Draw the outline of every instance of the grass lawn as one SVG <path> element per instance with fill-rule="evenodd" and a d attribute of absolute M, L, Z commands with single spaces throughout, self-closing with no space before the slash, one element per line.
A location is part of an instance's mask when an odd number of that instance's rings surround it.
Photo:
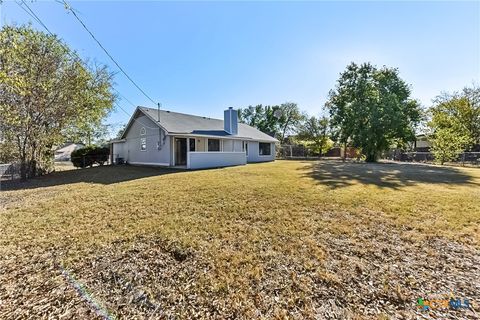
<path fill-rule="evenodd" d="M 73 318 L 279 318 L 386 319 L 393 316 L 415 319 L 420 316 L 430 316 L 416 306 L 417 299 L 428 295 L 453 293 L 472 302 L 473 308 L 457 310 L 434 310 L 432 316 L 475 318 L 479 315 L 480 292 L 480 169 L 391 163 L 371 164 L 364 163 L 277 161 L 276 162 L 202 171 L 182 171 L 124 166 L 63 171 L 18 185 L 4 185 L 0 195 L 0 318 L 58 317 Z"/>

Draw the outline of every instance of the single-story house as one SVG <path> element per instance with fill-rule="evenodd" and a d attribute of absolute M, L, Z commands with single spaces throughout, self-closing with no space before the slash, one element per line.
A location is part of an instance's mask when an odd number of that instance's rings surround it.
<path fill-rule="evenodd" d="M 255 162 L 275 161 L 275 144 L 278 140 L 248 125 L 238 122 L 238 111 L 232 108 L 225 110 L 223 120 L 143 107 L 137 107 L 119 140 L 112 141 L 111 146 L 112 163 L 126 163 L 136 165 L 179 167 L 189 169 L 195 169 L 232 166 Z"/>
<path fill-rule="evenodd" d="M 86 146 L 80 143 L 75 143 L 69 142 L 57 148 L 54 152 L 54 160 L 57 161 L 70 161 L 71 159 L 71 153 L 74 151 L 85 147 Z"/>
<path fill-rule="evenodd" d="M 409 149 L 419 152 L 429 152 L 432 145 L 428 138 L 425 134 L 418 134 L 420 135 L 416 135 L 415 141 L 409 143 Z"/>

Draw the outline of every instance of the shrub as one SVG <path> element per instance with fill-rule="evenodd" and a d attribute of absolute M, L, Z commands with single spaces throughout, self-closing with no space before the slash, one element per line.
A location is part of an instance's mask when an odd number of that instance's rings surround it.
<path fill-rule="evenodd" d="M 90 146 L 73 151 L 71 155 L 71 160 L 74 166 L 82 168 L 89 167 L 93 166 L 94 164 L 103 165 L 108 159 L 110 151 L 108 147 Z"/>

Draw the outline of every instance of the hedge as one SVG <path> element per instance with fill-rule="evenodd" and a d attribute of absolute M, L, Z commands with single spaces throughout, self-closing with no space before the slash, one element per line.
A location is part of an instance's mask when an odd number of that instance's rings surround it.
<path fill-rule="evenodd" d="M 71 160 L 74 166 L 81 168 L 90 167 L 96 164 L 101 165 L 105 164 L 108 160 L 110 152 L 110 148 L 106 147 L 93 146 L 89 146 L 73 151 L 71 155 Z"/>

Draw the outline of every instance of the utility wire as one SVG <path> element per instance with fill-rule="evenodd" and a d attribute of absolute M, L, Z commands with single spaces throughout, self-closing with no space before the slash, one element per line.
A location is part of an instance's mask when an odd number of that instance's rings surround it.
<path fill-rule="evenodd" d="M 50 31 L 48 27 L 43 22 L 35 13 L 25 1 L 26 0 L 21 0 L 21 1 L 27 8 L 26 10 L 21 3 L 16 2 L 19 7 L 21 8 L 36 21 L 53 37 L 57 37 L 54 33 Z M 60 43 L 67 53 L 69 55 L 73 58 L 78 60 L 81 62 L 83 61 L 81 57 L 78 54 L 78 53 L 72 50 L 65 44 L 63 44 L 60 40 Z M 115 91 L 117 90 L 113 88 Z"/>
<path fill-rule="evenodd" d="M 137 107 L 137 106 L 123 95 L 118 91 L 119 90 L 114 89 L 118 94 L 121 98 L 127 102 L 135 108 Z"/>
<path fill-rule="evenodd" d="M 140 88 L 140 87 L 125 71 L 120 65 L 112 56 L 100 42 L 85 24 L 79 17 L 73 9 L 70 4 L 68 4 L 66 0 L 63 0 L 66 9 L 70 11 L 74 16 L 76 19 L 90 35 L 100 47 L 115 64 L 119 69 L 142 94 L 149 99 L 152 103 L 156 105 L 157 103 L 150 96 L 146 94 L 144 90 Z"/>
<path fill-rule="evenodd" d="M 156 130 L 160 127 L 152 127 L 148 126 L 143 123 L 138 119 L 135 118 L 134 121 L 136 121 L 141 124 L 145 127 L 150 129 L 154 129 Z M 121 109 L 126 115 L 131 116 L 133 115 L 130 114 L 122 107 L 116 102 L 115 101 L 115 105 Z"/>
<path fill-rule="evenodd" d="M 55 36 L 43 22 L 28 5 L 24 0 L 21 0 L 21 1 L 27 8 L 26 10 L 22 5 L 17 2 L 17 6 L 18 5 L 28 14 L 36 20 L 39 24 L 43 26 L 43 28 L 47 30 L 47 31 L 50 35 Z"/>
<path fill-rule="evenodd" d="M 23 10 L 31 17 L 36 21 L 52 36 L 57 37 L 50 30 L 28 5 L 25 0 L 21 0 L 22 3 L 16 2 L 19 7 Z M 84 61 L 81 58 L 76 51 L 70 50 L 67 46 L 62 43 L 62 45 L 70 56 L 80 61 Z M 116 89 L 112 87 L 112 88 L 119 96 L 130 104 L 135 108 L 138 107 L 129 100 Z M 114 101 L 114 104 L 123 111 L 126 115 L 131 116 L 131 114 L 124 109 L 121 105 Z M 144 126 L 146 125 L 137 119 L 133 119 Z M 148 127 L 150 129 L 156 129 L 158 128 Z M 22 2 L 27 8 L 23 7 Z"/>
<path fill-rule="evenodd" d="M 71 6 L 69 6 L 65 1 L 65 6 L 70 10 L 85 28 L 97 42 L 110 58 L 136 87 L 151 101 L 155 104 L 158 104 L 145 93 L 125 72 L 118 64 L 113 58 L 100 43 L 88 29 L 78 17 Z M 20 7 L 43 27 L 50 35 L 55 36 L 43 22 L 28 5 L 24 0 L 20 0 L 27 8 L 26 10 L 21 4 L 17 3 Z M 134 104 L 125 97 L 117 90 L 113 88 L 121 97 L 133 106 L 136 107 Z M 72 53 L 76 59 L 82 60 L 80 56 L 74 51 L 68 50 L 69 54 L 72 55 Z"/>

